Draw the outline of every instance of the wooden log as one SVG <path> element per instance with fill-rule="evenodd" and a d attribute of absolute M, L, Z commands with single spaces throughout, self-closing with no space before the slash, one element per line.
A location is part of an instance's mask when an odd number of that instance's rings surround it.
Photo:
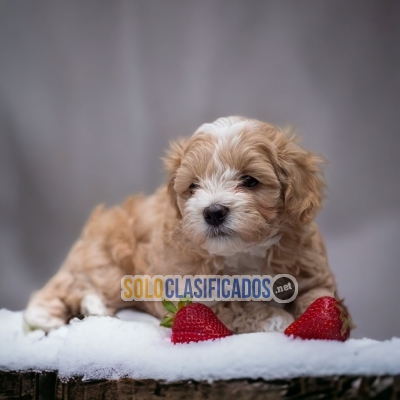
<path fill-rule="evenodd" d="M 193 400 L 206 399 L 210 400 L 239 399 L 254 400 L 265 399 L 400 399 L 400 376 L 372 376 L 368 377 L 342 376 L 311 378 L 301 378 L 267 381 L 260 379 L 239 379 L 223 381 L 215 381 L 211 383 L 191 381 L 167 382 L 151 380 L 138 380 L 127 378 L 116 380 L 83 381 L 79 378 L 74 378 L 67 381 L 61 381 L 55 372 L 12 372 L 0 371 L 0 400 L 13 399 L 36 400 L 127 400 L 158 399 L 163 398 L 167 400 L 189 399 Z"/>

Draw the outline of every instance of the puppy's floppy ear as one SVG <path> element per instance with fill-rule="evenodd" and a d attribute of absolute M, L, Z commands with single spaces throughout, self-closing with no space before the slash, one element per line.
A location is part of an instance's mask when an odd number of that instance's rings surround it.
<path fill-rule="evenodd" d="M 311 222 L 321 207 L 324 194 L 325 184 L 321 164 L 325 163 L 322 158 L 315 154 L 305 150 L 298 145 L 293 135 L 290 139 L 286 138 L 277 143 L 278 151 L 278 164 L 277 173 L 282 186 L 284 205 L 287 214 L 292 222 L 296 224 Z"/>
<path fill-rule="evenodd" d="M 167 149 L 166 155 L 163 159 L 166 171 L 168 172 L 168 180 L 167 187 L 168 193 L 171 199 L 171 202 L 176 211 L 179 218 L 182 217 L 177 203 L 176 193 L 174 189 L 174 185 L 177 172 L 181 164 L 182 158 L 184 154 L 187 140 L 182 138 L 176 141 L 171 143 L 168 151 Z"/>

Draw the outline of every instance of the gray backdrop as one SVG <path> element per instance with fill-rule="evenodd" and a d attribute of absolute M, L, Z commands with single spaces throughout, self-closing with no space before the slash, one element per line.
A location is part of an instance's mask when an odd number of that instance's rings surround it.
<path fill-rule="evenodd" d="M 290 123 L 297 127 L 305 146 L 324 154 L 330 162 L 326 172 L 329 188 L 329 197 L 319 218 L 341 294 L 346 298 L 358 327 L 354 335 L 384 339 L 400 334 L 400 267 L 400 186 L 399 182 L 400 122 L 400 1 L 312 0 L 235 1 L 231 0 L 49 1 L 0 0 L 0 307 L 23 309 L 31 291 L 40 287 L 56 271 L 79 232 L 91 209 L 100 201 L 112 205 L 133 192 L 151 193 L 164 179 L 160 158 L 170 139 L 190 134 L 202 123 L 225 115 L 239 114 L 283 125 Z"/>

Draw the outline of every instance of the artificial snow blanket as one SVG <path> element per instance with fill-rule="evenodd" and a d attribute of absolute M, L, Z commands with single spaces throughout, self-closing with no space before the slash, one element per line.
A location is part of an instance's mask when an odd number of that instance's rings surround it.
<path fill-rule="evenodd" d="M 245 378 L 281 379 L 305 376 L 358 375 L 369 375 L 400 374 L 400 338 L 381 342 L 369 339 L 351 339 L 346 342 L 310 341 L 289 338 L 279 333 L 257 333 L 236 335 L 214 341 L 175 345 L 170 342 L 171 330 L 158 326 L 159 321 L 153 317 L 134 311 L 119 312 L 118 318 L 106 317 L 89 317 L 82 320 L 74 320 L 69 324 L 46 335 L 42 331 L 24 332 L 22 313 L 0 310 L 0 370 L 49 370 L 58 371 L 59 376 L 66 379 L 77 375 L 85 379 L 116 379 L 124 377 L 173 381 L 182 380 L 211 380 Z"/>

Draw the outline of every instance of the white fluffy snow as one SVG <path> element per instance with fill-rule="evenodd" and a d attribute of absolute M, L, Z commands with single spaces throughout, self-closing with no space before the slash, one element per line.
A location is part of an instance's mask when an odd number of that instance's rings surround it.
<path fill-rule="evenodd" d="M 116 379 L 122 377 L 164 379 L 170 381 L 185 379 L 206 380 L 242 378 L 260 378 L 269 379 L 340 374 L 375 375 L 400 374 L 400 338 L 381 342 L 368 339 L 352 339 L 346 342 L 308 341 L 294 340 L 278 333 L 258 333 L 238 335 L 214 341 L 175 345 L 170 342 L 170 330 L 158 326 L 158 320 L 142 313 L 130 311 L 119 312 L 119 318 L 103 317 L 89 317 L 82 321 L 76 320 L 46 336 L 42 331 L 24 332 L 22 314 L 0 309 L 0 370 L 58 370 L 60 377 L 82 376 L 86 379 Z"/>

